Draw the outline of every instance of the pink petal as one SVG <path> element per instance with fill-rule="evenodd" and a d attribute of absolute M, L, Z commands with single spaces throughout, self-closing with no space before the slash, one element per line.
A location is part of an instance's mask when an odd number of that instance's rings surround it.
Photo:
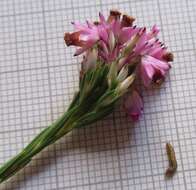
<path fill-rule="evenodd" d="M 96 27 L 88 28 L 88 27 L 82 30 L 80 30 L 80 33 L 85 34 L 96 34 L 97 36 L 98 32 Z"/>
<path fill-rule="evenodd" d="M 119 52 L 119 48 L 117 47 L 109 54 L 108 58 L 109 59 L 107 60 L 111 62 L 116 60 Z"/>
<path fill-rule="evenodd" d="M 158 39 L 153 38 L 151 39 L 146 41 L 146 43 L 140 50 L 140 54 L 145 55 L 146 54 L 150 54 L 155 50 L 160 47 L 160 41 L 159 43 Z"/>
<path fill-rule="evenodd" d="M 120 44 L 123 44 L 127 42 L 131 37 L 137 33 L 137 29 L 136 29 L 132 27 L 124 27 L 120 32 L 119 36 L 119 40 Z"/>
<path fill-rule="evenodd" d="M 108 34 L 107 30 L 103 27 L 103 26 L 99 25 L 98 28 L 98 32 L 100 37 L 103 41 L 107 43 L 108 41 L 108 37 L 109 39 Z"/>
<path fill-rule="evenodd" d="M 86 34 L 81 34 L 80 36 L 80 40 L 85 41 L 90 41 L 95 42 L 99 40 L 99 36 L 95 33 L 91 33 L 93 34 L 84 35 Z"/>
<path fill-rule="evenodd" d="M 116 60 L 119 53 L 119 48 L 117 47 L 113 50 L 112 55 L 112 59 L 114 60 L 115 58 Z"/>
<path fill-rule="evenodd" d="M 148 33 L 147 37 L 148 35 L 148 39 L 151 39 L 157 36 L 157 35 L 160 31 L 158 27 L 155 25 L 150 29 L 152 30 Z"/>
<path fill-rule="evenodd" d="M 151 52 L 149 54 L 154 57 L 158 59 L 161 59 L 164 53 L 166 52 L 166 48 L 160 47 L 159 47 L 155 49 Z"/>
<path fill-rule="evenodd" d="M 145 55 L 147 56 L 143 56 L 142 59 L 140 67 L 140 75 L 143 82 L 146 87 L 147 87 L 152 83 L 150 82 L 154 81 L 154 77 L 157 78 L 157 76 L 160 80 L 160 78 L 164 78 L 167 72 L 170 68 L 170 66 L 167 62 L 163 61 L 162 61 L 151 56 Z"/>
<path fill-rule="evenodd" d="M 89 42 L 85 44 L 85 45 L 80 48 L 77 49 L 74 55 L 75 56 L 77 56 L 83 53 L 94 45 L 94 42 L 90 42 L 89 40 Z"/>
<path fill-rule="evenodd" d="M 99 13 L 100 25 L 101 25 L 106 28 L 107 28 L 107 22 L 105 18 L 102 13 Z"/>
<path fill-rule="evenodd" d="M 101 23 L 106 23 L 106 20 L 104 16 L 100 11 L 99 14 L 99 18 Z"/>
<path fill-rule="evenodd" d="M 83 47 L 82 48 L 78 48 L 74 54 L 74 56 L 77 56 L 83 53 L 88 49 Z"/>
<path fill-rule="evenodd" d="M 138 55 L 140 53 L 142 49 L 145 45 L 147 41 L 147 37 L 146 32 L 143 32 L 143 33 L 140 38 L 134 50 Z"/>
<path fill-rule="evenodd" d="M 131 95 L 132 96 L 129 96 L 126 100 L 124 104 L 125 109 L 127 113 L 132 119 L 133 121 L 137 121 L 139 119 L 139 115 L 140 116 L 143 109 L 143 104 L 142 100 L 140 96 L 136 90 L 134 90 Z"/>
<path fill-rule="evenodd" d="M 143 83 L 145 87 L 147 87 L 151 84 L 153 77 L 153 76 L 155 72 L 155 71 L 152 66 L 152 65 L 149 64 L 144 62 L 143 60 L 140 66 L 140 75 Z"/>
<path fill-rule="evenodd" d="M 113 20 L 111 24 L 111 29 L 113 32 L 115 36 L 119 36 L 119 35 L 121 28 L 121 24 L 119 20 Z"/>
<path fill-rule="evenodd" d="M 170 69 L 170 66 L 167 62 L 163 61 L 162 61 L 151 56 L 145 56 L 146 62 L 152 63 L 150 64 L 153 65 L 154 68 L 159 70 L 164 73 Z"/>
<path fill-rule="evenodd" d="M 160 29 L 156 26 L 158 25 L 154 25 L 151 30 L 151 31 L 154 35 L 155 37 L 160 31 Z"/>
<path fill-rule="evenodd" d="M 108 47 L 107 46 L 105 42 L 101 40 L 100 41 L 99 43 L 102 48 L 103 52 L 108 55 L 109 53 Z"/>

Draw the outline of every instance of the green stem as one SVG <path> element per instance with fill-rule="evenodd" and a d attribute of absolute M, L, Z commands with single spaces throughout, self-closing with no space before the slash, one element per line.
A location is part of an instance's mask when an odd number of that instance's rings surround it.
<path fill-rule="evenodd" d="M 102 118 L 107 115 L 113 110 L 115 102 L 119 99 L 120 95 L 116 94 L 115 87 L 111 89 L 108 89 L 107 80 L 108 67 L 98 67 L 94 70 L 90 71 L 86 73 L 81 83 L 80 90 L 75 96 L 67 112 L 53 124 L 46 128 L 39 134 L 17 155 L 4 164 L 0 169 L 0 183 L 6 180 L 18 172 L 28 164 L 32 159 L 36 155 L 45 148 L 55 142 L 63 136 L 73 129 L 78 127 L 82 127 L 92 123 L 97 120 Z"/>
<path fill-rule="evenodd" d="M 47 128 L 45 129 L 32 140 L 30 144 L 29 144 L 17 155 L 11 159 L 0 168 L 0 183 L 1 183 L 9 178 L 26 166 L 32 159 L 35 155 L 36 155 L 46 147 L 53 143 L 70 131 L 75 127 L 76 123 L 74 120 L 75 115 L 78 111 L 79 109 L 80 108 L 76 107 L 72 109 L 71 109 L 67 112 L 59 119 L 53 124 Z M 60 131 L 60 135 L 59 137 L 59 133 Z"/>

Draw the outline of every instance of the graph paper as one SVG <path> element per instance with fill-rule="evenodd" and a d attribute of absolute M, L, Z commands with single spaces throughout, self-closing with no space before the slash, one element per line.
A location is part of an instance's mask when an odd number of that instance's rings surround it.
<path fill-rule="evenodd" d="M 115 8 L 137 18 L 137 25 L 150 27 L 156 23 L 161 29 L 160 39 L 164 41 L 175 55 L 175 59 L 170 74 L 160 89 L 151 91 L 145 90 L 142 95 L 144 99 L 144 112 L 139 122 L 133 124 L 120 109 L 116 109 L 114 113 L 103 120 L 94 124 L 90 127 L 75 130 L 40 154 L 21 172 L 6 183 L 0 186 L 2 190 L 103 190 L 196 190 L 196 46 L 196 0 L 190 0 L 0 0 L 0 164 L 12 157 L 28 144 L 35 135 L 61 115 L 65 111 L 78 87 L 78 75 L 80 58 L 73 58 L 74 49 L 65 47 L 63 38 L 64 32 L 74 30 L 69 22 L 77 20 L 83 21 L 89 18 L 96 20 L 100 11 L 107 15 L 110 9 Z M 178 171 L 172 180 L 165 180 L 164 173 L 168 166 L 165 145 L 168 140 L 174 146 L 178 163 Z"/>

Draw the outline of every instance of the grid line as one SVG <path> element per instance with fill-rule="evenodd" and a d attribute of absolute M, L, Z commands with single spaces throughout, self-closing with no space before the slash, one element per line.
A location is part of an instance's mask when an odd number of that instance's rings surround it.
<path fill-rule="evenodd" d="M 78 86 L 78 74 L 80 58 L 73 58 L 74 48 L 64 48 L 63 36 L 65 31 L 73 31 L 70 22 L 74 20 L 97 19 L 99 10 L 107 15 L 110 9 L 117 8 L 136 17 L 138 24 L 150 26 L 156 22 L 162 29 L 160 38 L 168 44 L 175 56 L 174 66 L 161 89 L 143 90 L 144 108 L 144 113 L 138 123 L 133 124 L 127 117 L 120 107 L 113 114 L 89 127 L 82 129 L 75 130 L 54 145 L 44 151 L 42 155 L 36 157 L 30 166 L 2 187 L 3 190 L 23 189 L 27 190 L 42 189 L 50 190 L 55 189 L 94 190 L 121 189 L 125 190 L 136 189 L 140 190 L 157 189 L 164 190 L 169 189 L 194 190 L 196 186 L 196 171 L 194 167 L 196 163 L 196 132 L 195 128 L 196 114 L 196 78 L 195 74 L 196 70 L 196 45 L 195 36 L 196 26 L 195 22 L 196 16 L 195 12 L 196 4 L 193 0 L 112 0 L 105 1 L 101 0 L 92 1 L 88 0 L 41 0 L 31 0 L 27 2 L 23 0 L 2 0 L 0 4 L 0 60 L 1 64 L 0 71 L 0 163 L 2 163 L 20 150 L 25 145 L 43 128 L 59 117 L 65 110 Z M 178 171 L 172 180 L 164 180 L 164 172 L 168 164 L 165 148 L 166 141 L 171 141 L 175 149 L 178 162 Z"/>
<path fill-rule="evenodd" d="M 180 144 L 179 140 L 180 141 L 178 128 L 177 126 L 177 122 L 178 122 L 176 118 L 176 114 L 175 111 L 174 106 L 173 106 L 174 114 L 175 123 L 176 133 L 178 139 L 178 143 L 179 149 L 180 160 L 182 160 L 182 152 Z M 184 170 L 183 164 L 181 164 L 181 165 L 183 172 L 183 179 L 185 187 L 186 190 L 187 190 L 186 181 Z M 174 105 L 174 103 L 173 98 L 174 100 L 173 93 L 174 93 L 171 87 L 171 84 L 169 87 L 171 91 L 172 103 L 173 103 L 172 105 Z M 162 16 L 160 12 L 160 19 L 162 27 L 163 27 Z M 156 1 L 158 1 L 159 11 L 160 9 L 159 0 Z M 165 39 L 164 35 L 164 31 L 163 34 L 163 39 Z M 170 80 L 169 83 L 170 85 Z"/>

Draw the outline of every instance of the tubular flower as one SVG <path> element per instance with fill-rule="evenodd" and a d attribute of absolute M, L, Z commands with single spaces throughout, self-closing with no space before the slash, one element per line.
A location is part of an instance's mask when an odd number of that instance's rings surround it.
<path fill-rule="evenodd" d="M 141 115 L 143 108 L 143 104 L 142 99 L 139 94 L 135 89 L 129 97 L 125 100 L 124 105 L 125 110 L 128 115 L 129 116 L 130 116 L 133 121 L 137 121 L 138 120 L 140 115 Z"/>

